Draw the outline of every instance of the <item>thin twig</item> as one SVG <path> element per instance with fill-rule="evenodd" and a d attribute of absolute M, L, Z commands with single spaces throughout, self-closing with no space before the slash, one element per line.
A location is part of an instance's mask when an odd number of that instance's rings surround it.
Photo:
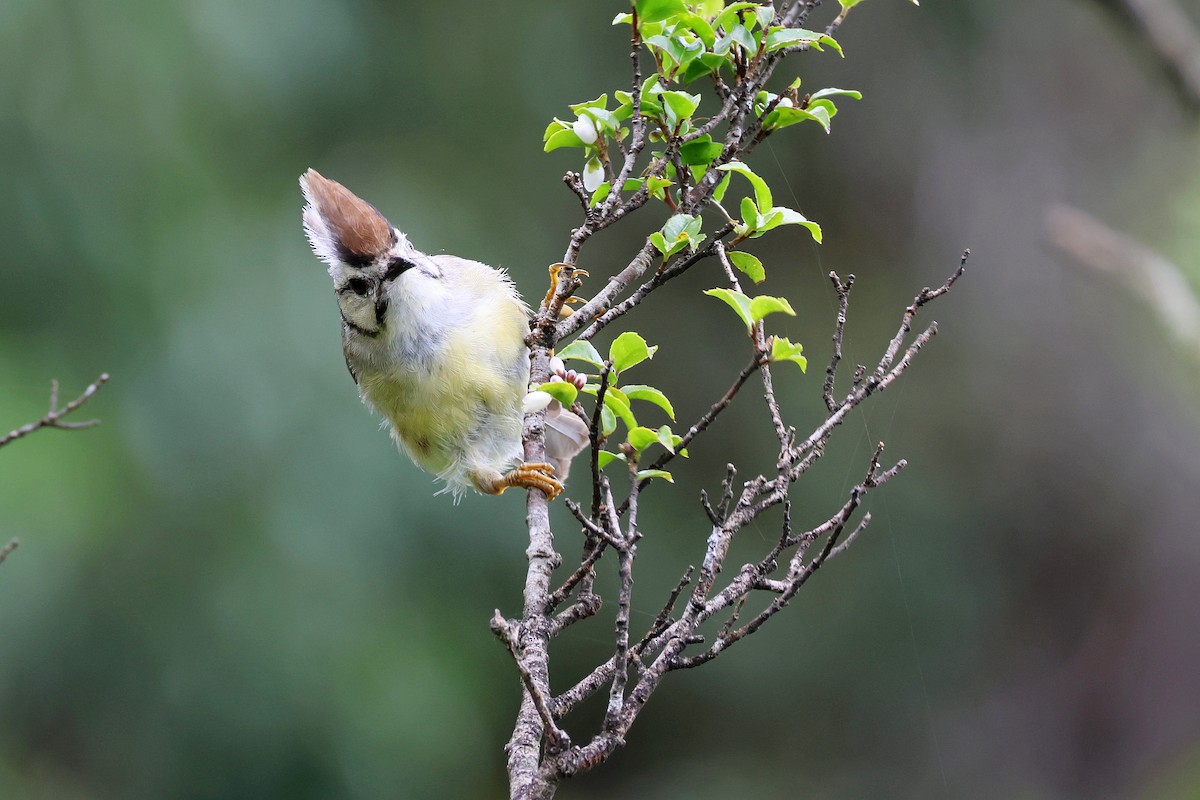
<path fill-rule="evenodd" d="M 49 409 L 42 418 L 12 431 L 0 439 L 0 448 L 42 428 L 54 428 L 70 430 L 92 427 L 100 423 L 99 418 L 80 422 L 65 422 L 65 418 L 86 403 L 110 378 L 109 373 L 102 373 L 93 383 L 88 386 L 80 396 L 62 408 L 58 408 L 58 382 L 52 380 Z"/>
<path fill-rule="evenodd" d="M 20 544 L 19 539 L 13 538 L 0 549 L 0 564 L 3 564 L 7 558 Z"/>

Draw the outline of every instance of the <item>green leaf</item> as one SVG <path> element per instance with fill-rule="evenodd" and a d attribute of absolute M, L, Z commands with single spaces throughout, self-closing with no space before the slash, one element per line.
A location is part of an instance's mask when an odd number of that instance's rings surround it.
<path fill-rule="evenodd" d="M 591 197 L 589 203 L 589 208 L 593 208 L 598 204 L 608 197 L 611 191 L 611 186 L 609 182 L 605 181 L 596 188 Z"/>
<path fill-rule="evenodd" d="M 689 13 L 681 18 L 681 23 L 696 34 L 696 35 L 706 48 L 711 48 L 716 40 L 716 35 L 712 26 L 701 14 Z"/>
<path fill-rule="evenodd" d="M 673 434 L 669 426 L 663 425 L 655 432 L 657 440 L 663 447 L 673 454 L 675 453 L 675 446 L 682 438 Z"/>
<path fill-rule="evenodd" d="M 704 291 L 705 294 L 720 299 L 731 307 L 743 321 L 749 331 L 755 321 L 751 318 L 750 309 L 751 299 L 743 293 L 723 288 L 714 288 Z"/>
<path fill-rule="evenodd" d="M 584 143 L 574 131 L 572 128 L 566 128 L 552 134 L 545 142 L 544 147 L 544 152 L 549 152 L 562 147 L 583 147 Z"/>
<path fill-rule="evenodd" d="M 779 214 L 781 218 L 777 225 L 789 225 L 793 224 L 800 225 L 808 230 L 814 240 L 818 243 L 822 243 L 822 229 L 818 223 L 810 221 L 798 212 L 786 207 L 776 207 L 771 209 L 772 213 Z"/>
<path fill-rule="evenodd" d="M 637 422 L 631 410 L 629 399 L 622 391 L 614 387 L 609 387 L 606 391 L 604 397 L 604 406 L 608 409 L 630 429 L 637 427 Z"/>
<path fill-rule="evenodd" d="M 680 155 L 684 163 L 688 165 L 705 165 L 710 163 L 718 157 L 723 150 L 723 144 L 712 141 L 711 137 L 707 134 L 695 140 L 682 145 L 680 149 Z"/>
<path fill-rule="evenodd" d="M 761 223 L 760 216 L 752 198 L 747 196 L 742 198 L 740 206 L 740 211 L 743 221 L 748 229 L 754 230 L 760 227 Z"/>
<path fill-rule="evenodd" d="M 606 93 L 593 100 L 569 105 L 568 108 L 577 115 L 582 111 L 586 109 L 593 110 L 604 110 L 607 106 L 607 95 Z"/>
<path fill-rule="evenodd" d="M 693 95 L 680 91 L 663 91 L 660 95 L 666 109 L 668 125 L 673 128 L 677 127 L 679 123 L 690 118 L 698 107 L 700 100 L 700 95 Z"/>
<path fill-rule="evenodd" d="M 760 211 L 772 207 L 772 197 L 771 192 L 765 181 L 750 169 L 747 165 L 740 161 L 731 161 L 718 167 L 718 170 L 736 172 L 744 176 L 750 181 L 754 190 L 756 206 Z"/>
<path fill-rule="evenodd" d="M 830 126 L 832 114 L 828 106 L 814 104 L 803 111 L 820 124 L 828 135 L 830 132 Z"/>
<path fill-rule="evenodd" d="M 795 312 L 785 298 L 769 296 L 759 296 L 751 298 L 740 292 L 721 288 L 707 289 L 705 294 L 716 297 L 729 305 L 739 315 L 749 332 L 755 323 L 770 314 L 780 312 L 795 316 Z"/>
<path fill-rule="evenodd" d="M 617 420 L 616 416 L 612 410 L 606 405 L 601 410 L 601 435 L 606 438 L 612 435 L 616 431 Z"/>
<path fill-rule="evenodd" d="M 578 391 L 574 384 L 559 380 L 545 383 L 536 388 L 538 391 L 542 391 L 549 394 L 557 400 L 565 407 L 569 408 L 575 401 L 578 395 Z"/>
<path fill-rule="evenodd" d="M 616 453 L 604 450 L 600 450 L 597 454 L 597 463 L 598 469 L 603 470 L 607 465 L 613 461 L 617 461 L 626 462 L 625 456 L 620 453 Z"/>
<path fill-rule="evenodd" d="M 690 83 L 703 76 L 715 73 L 721 68 L 729 65 L 729 61 L 714 53 L 702 53 L 696 58 L 690 61 L 680 80 L 685 84 Z"/>
<path fill-rule="evenodd" d="M 666 395 L 656 388 L 646 385 L 629 384 L 622 387 L 622 389 L 630 400 L 642 400 L 654 403 L 666 412 L 671 420 L 675 419 L 673 407 Z"/>
<path fill-rule="evenodd" d="M 803 348 L 801 344 L 793 343 L 789 339 L 782 337 L 773 337 L 770 359 L 772 362 L 791 361 L 797 364 L 803 373 L 807 371 L 807 358 L 802 354 Z"/>
<path fill-rule="evenodd" d="M 673 185 L 673 181 L 667 179 L 654 176 L 650 176 L 647 180 L 647 184 L 650 195 L 658 199 L 664 199 L 666 188 Z"/>
<path fill-rule="evenodd" d="M 670 255 L 684 245 L 681 243 L 676 246 L 668 243 L 661 232 L 654 232 L 649 237 L 650 242 L 665 257 Z"/>
<path fill-rule="evenodd" d="M 619 373 L 645 360 L 652 358 L 658 348 L 648 346 L 644 338 L 632 331 L 627 331 L 618 336 L 610 346 L 609 358 L 615 372 Z"/>
<path fill-rule="evenodd" d="M 795 45 L 817 43 L 825 34 L 800 28 L 776 27 L 767 34 L 766 45 L 768 51 L 772 51 Z"/>
<path fill-rule="evenodd" d="M 810 101 L 827 97 L 836 96 L 843 96 L 858 100 L 862 100 L 862 93 L 856 90 L 852 90 L 835 88 L 826 88 L 810 94 Z"/>
<path fill-rule="evenodd" d="M 615 16 L 611 24 L 614 26 L 620 24 L 632 24 L 632 13 L 622 13 Z"/>
<path fill-rule="evenodd" d="M 792 316 L 796 315 L 789 302 L 784 298 L 764 295 L 753 298 L 749 305 L 749 314 L 752 321 L 757 322 L 772 313 L 782 312 Z"/>
<path fill-rule="evenodd" d="M 765 278 L 765 270 L 760 260 L 755 256 L 749 253 L 742 251 L 732 251 L 727 254 L 731 262 L 734 266 L 749 277 L 756 283 L 761 283 Z"/>
<path fill-rule="evenodd" d="M 687 14 L 688 10 L 683 0 L 637 0 L 634 4 L 639 24 L 664 21 L 678 14 Z"/>
<path fill-rule="evenodd" d="M 651 445 L 659 441 L 656 431 L 646 427 L 639 427 L 630 428 L 627 438 L 627 442 L 636 452 L 640 453 Z"/>
<path fill-rule="evenodd" d="M 544 133 L 543 138 L 544 143 L 549 140 L 552 135 L 562 130 L 571 128 L 571 124 L 558 119 L 554 118 L 549 124 Z"/>
<path fill-rule="evenodd" d="M 769 130 L 779 129 L 808 120 L 817 122 L 829 133 L 830 118 L 829 107 L 824 105 L 817 106 L 821 111 L 801 109 L 781 104 L 769 113 L 763 121 L 763 126 Z M 828 101 L 821 101 L 828 104 Z"/>
<path fill-rule="evenodd" d="M 722 28 L 729 30 L 733 26 L 739 23 L 740 19 L 739 12 L 757 7 L 757 3 L 751 2 L 736 2 L 727 6 L 715 19 L 713 23 L 714 28 Z"/>
<path fill-rule="evenodd" d="M 698 218 L 685 214 L 676 214 L 669 218 L 662 228 L 662 233 L 669 241 L 673 241 L 684 235 L 688 232 L 689 226 L 695 222 Z"/>
<path fill-rule="evenodd" d="M 637 480 L 657 478 L 665 480 L 670 483 L 673 483 L 673 478 L 670 472 L 659 469 L 647 469 L 638 471 L 635 476 Z"/>
<path fill-rule="evenodd" d="M 721 203 L 728 188 L 732 175 L 731 173 L 726 173 L 725 177 L 721 179 L 721 180 L 713 191 L 713 198 L 716 203 Z"/>
<path fill-rule="evenodd" d="M 603 368 L 603 359 L 590 341 L 576 339 L 555 353 L 561 360 L 582 360 L 599 368 Z"/>

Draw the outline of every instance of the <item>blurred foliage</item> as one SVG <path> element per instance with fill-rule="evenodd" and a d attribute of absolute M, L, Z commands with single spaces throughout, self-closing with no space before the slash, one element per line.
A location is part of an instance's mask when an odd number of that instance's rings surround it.
<path fill-rule="evenodd" d="M 518 13 L 505 4 L 306 0 L 288 3 L 8 0 L 0 5 L 0 160 L 9 190 L 0 195 L 0 423 L 6 429 L 41 416 L 52 376 L 68 396 L 105 370 L 114 380 L 87 408 L 105 424 L 87 432 L 42 431 L 0 453 L 0 537 L 24 540 L 0 571 L 0 797 L 25 799 L 493 797 L 503 795 L 503 752 L 520 691 L 510 660 L 486 628 L 493 609 L 518 610 L 524 562 L 522 498 L 467 498 L 457 508 L 403 458 L 360 405 L 341 361 L 334 298 L 300 231 L 297 175 L 313 165 L 377 204 L 423 247 L 506 266 L 528 297 L 538 297 L 580 211 L 537 135 L 570 102 L 625 82 L 624 29 L 608 26 L 615 8 L 560 3 Z M 1119 290 L 1082 279 L 1041 248 L 1041 203 L 1069 199 L 1156 245 L 1196 272 L 1197 133 L 1153 71 L 1123 47 L 1123 32 L 1085 1 L 930 3 L 875 3 L 855 12 L 837 38 L 851 58 L 797 59 L 807 85 L 855 86 L 865 100 L 843 106 L 834 138 L 809 125 L 760 151 L 752 167 L 825 232 L 823 246 L 793 227 L 751 250 L 768 266 L 764 292 L 791 297 L 797 317 L 773 317 L 815 366 L 777 379 L 794 416 L 816 423 L 834 307 L 827 271 L 856 272 L 846 362 L 873 360 L 917 288 L 942 281 L 966 244 L 976 253 L 969 275 L 937 311 L 943 332 L 896 389 L 856 417 L 796 497 L 799 522 L 821 519 L 860 475 L 875 439 L 913 466 L 871 501 L 876 524 L 854 549 L 805 588 L 792 612 L 708 668 L 669 679 L 612 764 L 560 792 L 580 797 L 1195 797 L 1200 724 L 1200 642 L 1195 635 L 1200 410 L 1193 391 L 1200 373 Z M 728 459 L 750 471 L 771 460 L 767 424 L 750 404 L 717 426 L 645 501 L 638 612 L 647 622 L 684 567 L 699 556 L 705 528 L 694 489 L 716 486 Z M 670 393 L 682 425 L 723 391 L 746 357 L 738 320 L 702 294 L 712 276 L 684 276 L 670 305 L 638 310 L 629 323 L 662 349 L 645 378 Z M 581 265 L 602 276 L 667 215 L 608 231 L 585 248 Z M 606 634 L 580 627 L 555 652 L 565 676 L 605 657 Z M 579 551 L 574 527 L 560 517 L 559 544 L 568 558 Z"/>

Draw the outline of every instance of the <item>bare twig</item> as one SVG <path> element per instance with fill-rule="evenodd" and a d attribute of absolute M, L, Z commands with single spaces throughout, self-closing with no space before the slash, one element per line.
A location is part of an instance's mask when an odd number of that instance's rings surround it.
<path fill-rule="evenodd" d="M 2 564 L 13 551 L 21 544 L 17 538 L 13 538 L 0 549 L 0 564 Z"/>
<path fill-rule="evenodd" d="M 93 383 L 88 386 L 80 396 L 60 409 L 58 405 L 58 381 L 51 381 L 51 388 L 49 410 L 42 418 L 12 431 L 0 439 L 0 448 L 14 441 L 43 428 L 54 428 L 71 430 L 91 427 L 99 424 L 101 420 L 95 419 L 79 422 L 66 422 L 65 418 L 86 403 L 111 377 L 106 373 L 102 373 Z"/>

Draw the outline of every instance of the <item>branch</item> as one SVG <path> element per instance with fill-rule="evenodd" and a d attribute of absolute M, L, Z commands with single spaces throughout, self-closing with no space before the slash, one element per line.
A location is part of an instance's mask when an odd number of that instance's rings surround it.
<path fill-rule="evenodd" d="M 103 373 L 93 383 L 88 386 L 80 396 L 62 408 L 58 408 L 58 393 L 59 389 L 57 381 L 52 381 L 48 413 L 39 420 L 16 429 L 0 439 L 0 448 L 14 441 L 43 428 L 54 428 L 70 430 L 92 427 L 100 423 L 99 418 L 80 422 L 67 422 L 63 420 L 83 405 L 111 378 L 107 373 Z"/>
<path fill-rule="evenodd" d="M 5 545 L 0 550 L 0 564 L 3 564 L 9 555 L 21 544 L 17 538 L 13 538 Z"/>

